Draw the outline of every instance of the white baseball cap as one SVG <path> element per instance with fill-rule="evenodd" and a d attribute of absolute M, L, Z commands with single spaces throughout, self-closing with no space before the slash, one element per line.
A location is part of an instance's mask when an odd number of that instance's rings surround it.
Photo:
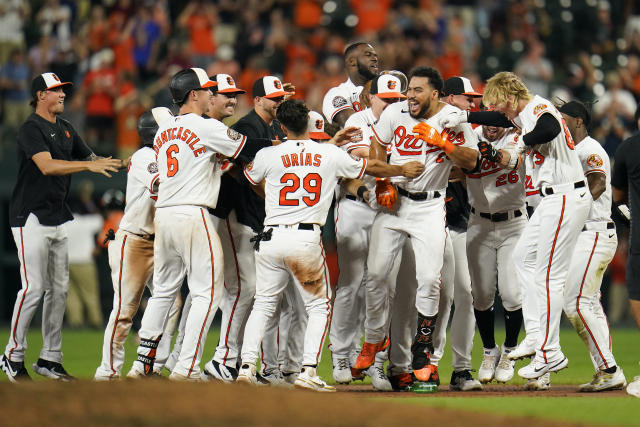
<path fill-rule="evenodd" d="M 331 139 L 331 136 L 327 134 L 324 130 L 325 121 L 322 115 L 316 111 L 310 110 L 309 115 L 308 127 L 309 137 L 312 139 L 324 140 L 325 139 Z"/>
<path fill-rule="evenodd" d="M 292 95 L 293 93 L 288 92 L 284 91 L 282 83 L 280 79 L 274 76 L 266 76 L 259 79 L 254 83 L 252 93 L 254 97 L 276 98 L 287 95 Z"/>
<path fill-rule="evenodd" d="M 232 94 L 242 94 L 247 92 L 241 89 L 237 88 L 234 80 L 229 74 L 220 73 L 210 77 L 211 80 L 217 82 L 215 93 Z"/>
<path fill-rule="evenodd" d="M 383 99 L 388 98 L 405 98 L 407 97 L 400 92 L 402 84 L 399 78 L 390 74 L 382 74 L 373 78 L 371 85 L 370 94 L 371 94 Z"/>

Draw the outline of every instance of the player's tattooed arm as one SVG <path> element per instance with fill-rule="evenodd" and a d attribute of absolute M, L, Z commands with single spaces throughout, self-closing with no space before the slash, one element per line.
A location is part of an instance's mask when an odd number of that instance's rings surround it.
<path fill-rule="evenodd" d="M 589 187 L 590 192 L 592 195 L 594 201 L 598 199 L 602 195 L 606 189 L 606 174 L 599 172 L 593 172 L 586 175 Z"/>

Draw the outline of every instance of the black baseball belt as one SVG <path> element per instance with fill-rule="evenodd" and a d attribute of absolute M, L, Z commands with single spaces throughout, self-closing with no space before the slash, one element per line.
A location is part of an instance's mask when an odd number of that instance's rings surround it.
<path fill-rule="evenodd" d="M 512 211 L 508 211 L 495 213 L 477 212 L 475 208 L 471 206 L 471 212 L 481 217 L 489 220 L 493 222 L 501 222 L 509 220 L 510 213 L 512 213 L 512 218 L 516 218 L 521 216 L 525 213 L 522 210 L 518 209 Z"/>
<path fill-rule="evenodd" d="M 406 190 L 401 187 L 396 187 L 399 194 L 412 200 L 418 201 L 422 201 L 430 199 L 435 199 L 441 197 L 440 191 L 420 192 L 410 192 Z"/>

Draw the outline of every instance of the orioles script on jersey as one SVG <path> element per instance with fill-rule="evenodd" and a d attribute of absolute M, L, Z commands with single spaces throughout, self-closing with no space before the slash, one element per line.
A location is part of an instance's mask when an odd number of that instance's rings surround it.
<path fill-rule="evenodd" d="M 301 166 L 310 166 L 319 167 L 321 163 L 322 155 L 320 154 L 315 154 L 302 152 L 298 153 L 293 153 L 282 155 L 281 157 L 284 167 Z"/>
<path fill-rule="evenodd" d="M 201 140 L 194 132 L 187 128 L 179 127 L 175 127 L 163 131 L 155 140 L 154 145 L 154 149 L 157 154 L 163 145 L 168 142 L 180 140 L 186 143 L 193 152 L 193 153 L 196 158 L 200 154 L 205 152 L 206 148 L 201 146 L 196 149 L 195 144 Z"/>

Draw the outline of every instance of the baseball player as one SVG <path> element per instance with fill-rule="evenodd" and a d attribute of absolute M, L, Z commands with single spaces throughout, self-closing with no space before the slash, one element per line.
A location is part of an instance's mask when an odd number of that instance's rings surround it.
<path fill-rule="evenodd" d="M 467 189 L 472 209 L 467 236 L 467 250 L 476 322 L 483 344 L 483 359 L 478 375 L 480 382 L 487 383 L 494 379 L 500 382 L 508 382 L 514 375 L 514 362 L 508 358 L 508 354 L 518 345 L 518 335 L 522 324 L 521 293 L 520 284 L 517 280 L 512 256 L 513 250 L 527 222 L 524 185 L 525 180 L 524 167 L 520 162 L 516 162 L 513 168 L 503 168 L 500 163 L 483 157 L 476 169 L 467 174 Z M 489 143 L 493 151 L 504 150 L 515 151 L 518 134 L 515 128 L 506 128 L 483 126 L 475 129 L 479 139 L 479 148 Z M 495 344 L 494 329 L 494 303 L 496 290 L 499 291 L 504 309 L 506 337 L 501 349 Z"/>
<path fill-rule="evenodd" d="M 439 309 L 440 314 L 434 333 L 434 352 L 430 362 L 437 366 L 443 354 L 446 341 L 446 330 L 449 319 L 452 302 L 456 305 L 451 322 L 450 335 L 453 369 L 449 389 L 463 391 L 478 390 L 482 389 L 480 382 L 472 377 L 471 353 L 473 348 L 473 338 L 475 330 L 475 320 L 473 314 L 473 304 L 471 292 L 471 282 L 466 252 L 467 224 L 470 209 L 466 190 L 461 182 L 455 181 L 448 184 L 446 196 L 446 221 L 448 230 L 446 246 L 450 246 L 445 253 L 443 272 L 443 278 L 452 277 L 449 281 L 443 279 Z M 475 106 L 474 99 L 483 96 L 474 90 L 469 80 L 464 77 L 451 77 L 444 82 L 441 100 L 462 110 L 471 110 Z"/>
<path fill-rule="evenodd" d="M 332 137 L 325 132 L 325 121 L 323 116 L 319 113 L 315 111 L 311 110 L 309 113 L 308 130 L 310 139 L 316 142 L 328 142 Z"/>
<path fill-rule="evenodd" d="M 186 275 L 192 300 L 186 322 L 184 339 L 178 360 L 170 376 L 174 380 L 200 380 L 200 361 L 207 332 L 221 298 L 223 283 L 222 248 L 212 220 L 206 209 L 216 207 L 220 179 L 218 155 L 234 158 L 251 152 L 253 146 L 245 144 L 247 138 L 216 120 L 201 117 L 210 107 L 212 93 L 209 88 L 216 85 L 201 68 L 188 68 L 175 73 L 170 82 L 170 89 L 174 102 L 180 107 L 178 116 L 162 122 L 154 139 L 154 148 L 158 158 L 159 192 L 156 204 L 154 252 L 154 293 L 147 305 L 139 334 L 141 340 L 138 350 L 138 357 L 127 376 L 135 378 L 152 374 L 157 350 L 171 305 Z"/>
<path fill-rule="evenodd" d="M 370 44 L 362 42 L 358 42 L 350 45 L 346 48 L 344 54 L 345 66 L 348 76 L 348 80 L 335 87 L 330 89 L 325 95 L 323 101 L 322 111 L 328 122 L 336 125 L 341 129 L 344 125 L 349 116 L 362 109 L 359 99 L 363 86 L 377 75 L 378 71 L 378 57 L 376 51 Z"/>
<path fill-rule="evenodd" d="M 587 217 L 592 200 L 588 193 L 583 173 L 571 136 L 558 111 L 548 100 L 531 94 L 519 78 L 512 73 L 502 71 L 488 80 L 483 97 L 483 103 L 502 113 L 522 129 L 521 148 L 531 147 L 528 155 L 540 160 L 533 163 L 532 176 L 534 187 L 539 189 L 542 200 L 524 230 L 513 253 L 535 254 L 535 273 L 532 278 L 528 272 L 518 273 L 535 285 L 537 297 L 536 301 L 540 317 L 535 357 L 530 364 L 520 369 L 518 373 L 521 377 L 529 379 L 539 378 L 548 372 L 556 372 L 568 366 L 568 360 L 561 350 L 559 340 L 559 325 L 563 304 L 564 286 L 571 262 L 571 257 L 579 234 Z M 454 125 L 468 120 L 467 114 L 452 114 L 442 120 L 442 124 Z M 516 263 L 516 269 L 522 269 L 524 264 L 520 259 Z"/>
<path fill-rule="evenodd" d="M 588 135 L 587 130 L 590 123 L 590 113 L 584 105 L 577 101 L 570 101 L 560 106 L 559 110 L 571 134 L 594 201 L 585 224 L 578 238 L 572 260 L 564 295 L 564 311 L 589 350 L 596 372 L 592 381 L 579 387 L 580 391 L 599 391 L 620 389 L 626 386 L 626 380 L 621 368 L 617 364 L 612 353 L 610 332 L 607 319 L 600 303 L 600 288 L 604 272 L 611 261 L 617 248 L 617 239 L 615 226 L 611 218 L 611 178 L 609 157 L 599 143 Z"/>
<path fill-rule="evenodd" d="M 159 123 L 172 117 L 170 110 L 162 106 L 143 113 L 138 120 L 137 129 L 143 146 L 131 156 L 128 173 L 125 210 L 114 239 L 108 244 L 108 249 L 114 292 L 113 308 L 105 331 L 102 354 L 102 361 L 95 374 L 94 379 L 100 381 L 119 379 L 124 361 L 124 344 L 139 306 L 145 285 L 149 286 L 152 294 L 153 251 L 154 231 L 153 222 L 157 193 L 154 187 L 158 180 L 158 172 L 155 152 L 152 147 Z M 168 357 L 176 322 L 167 322 L 159 347 L 154 371 L 158 375 Z M 170 317 L 176 316 L 180 308 L 180 301 L 178 297 L 171 306 Z"/>
<path fill-rule="evenodd" d="M 363 198 L 339 192 L 334 212 L 339 274 L 334 303 L 330 335 L 334 380 L 339 383 L 349 383 L 352 379 L 350 356 L 354 348 L 354 342 L 360 342 L 361 336 L 359 313 L 355 308 L 360 306 L 359 301 L 363 296 L 360 291 L 366 278 L 366 260 L 369 248 L 369 238 L 372 224 L 377 212 L 369 206 Z M 363 136 L 362 140 L 343 145 L 341 148 L 354 157 L 369 158 L 370 140 L 373 135 L 372 126 L 379 118 L 384 109 L 395 102 L 407 97 L 400 92 L 402 84 L 399 78 L 389 74 L 374 76 L 369 93 L 371 107 L 362 110 L 353 114 L 346 120 L 345 127 L 353 126 L 362 130 Z M 377 372 L 370 372 L 374 388 L 384 391 L 391 391 L 391 385 L 384 372 L 383 365 L 387 357 L 381 354 L 371 369 Z M 363 192 L 367 189 L 374 193 L 376 182 L 373 177 L 365 177 Z"/>
<path fill-rule="evenodd" d="M 386 158 L 386 150 L 379 145 L 391 146 L 390 164 L 396 165 L 415 160 L 425 163 L 425 172 L 415 179 L 393 178 L 391 182 L 397 185 L 397 192 L 401 197 L 393 205 L 393 187 L 383 181 L 377 183 L 376 192 L 382 205 L 395 209 L 377 214 L 372 227 L 370 247 L 367 262 L 365 341 L 353 368 L 361 370 L 369 368 L 374 362 L 375 354 L 388 346 L 385 327 L 387 323 L 389 298 L 394 282 L 389 276 L 398 253 L 409 236 L 416 261 L 416 276 L 418 283 L 416 301 L 418 313 L 417 330 L 412 347 L 412 369 L 418 381 L 438 381 L 437 368 L 429 363 L 433 351 L 432 333 L 437 317 L 441 282 L 440 278 L 446 241 L 444 196 L 451 167 L 454 162 L 463 168 L 474 168 L 478 152 L 469 146 L 474 145 L 475 137 L 470 125 L 448 130 L 437 125 L 439 116 L 459 109 L 438 101 L 443 82 L 440 73 L 431 67 L 418 67 L 411 72 L 407 100 L 388 106 L 373 127 L 375 137 L 372 146 L 375 158 L 382 160 Z M 386 248 L 382 252 L 376 248 Z"/>
<path fill-rule="evenodd" d="M 73 219 L 67 200 L 71 180 L 69 175 L 85 170 L 111 177 L 110 172 L 116 172 L 124 164 L 120 159 L 98 158 L 87 146 L 69 122 L 59 117 L 64 109 L 65 94 L 63 88 L 69 82 L 61 82 L 57 75 L 48 72 L 39 75 L 33 79 L 31 85 L 32 105 L 35 109 L 18 131 L 17 140 L 19 169 L 9 208 L 9 221 L 18 252 L 22 287 L 18 292 L 12 318 L 9 340 L 0 362 L 1 368 L 12 382 L 31 379 L 23 363 L 27 346 L 26 335 L 40 301 L 44 297 L 42 320 L 43 347 L 38 360 L 33 366 L 34 372 L 49 378 L 66 381 L 73 379 L 62 366 L 62 338 L 61 333 L 68 285 L 68 259 L 67 236 L 64 223 Z"/>
<path fill-rule="evenodd" d="M 257 384 L 255 361 L 258 357 L 258 349 L 267 321 L 276 310 L 280 295 L 283 291 L 290 273 L 308 312 L 308 322 L 306 330 L 302 371 L 294 383 L 296 387 L 322 391 L 335 391 L 334 387 L 329 386 L 316 374 L 323 343 L 328 330 L 331 298 L 319 228 L 324 224 L 339 177 L 360 178 L 364 174 L 416 176 L 424 169 L 417 161 L 394 167 L 379 161 L 357 160 L 330 144 L 319 144 L 307 139 L 308 110 L 302 101 L 288 100 L 278 108 L 277 116 L 288 134 L 288 140 L 278 146 L 261 150 L 253 161 L 245 170 L 245 176 L 255 185 L 264 185 L 266 214 L 265 229 L 256 238 L 256 275 L 264 279 L 257 283 L 254 305 L 246 326 L 242 354 L 242 365 L 237 381 Z"/>

